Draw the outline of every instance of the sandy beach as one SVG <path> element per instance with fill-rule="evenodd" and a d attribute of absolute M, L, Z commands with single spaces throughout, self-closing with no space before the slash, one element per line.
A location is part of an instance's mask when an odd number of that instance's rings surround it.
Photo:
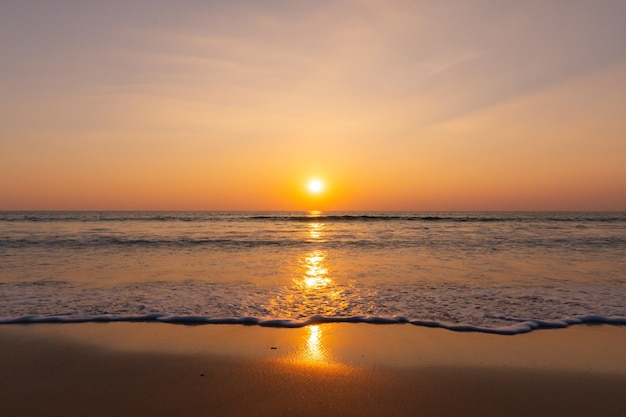
<path fill-rule="evenodd" d="M 153 323 L 66 324 L 6 325 L 0 327 L 0 416 L 63 416 L 78 415 L 101 416 L 399 416 L 622 416 L 626 406 L 626 326 L 578 326 L 514 336 L 462 333 L 404 325 L 331 324 L 293 329 L 230 325 L 185 326 Z"/>

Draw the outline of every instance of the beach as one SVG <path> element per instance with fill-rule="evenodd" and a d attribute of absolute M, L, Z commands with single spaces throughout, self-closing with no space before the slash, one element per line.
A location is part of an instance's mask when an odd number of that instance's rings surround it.
<path fill-rule="evenodd" d="M 621 416 L 626 408 L 626 326 L 582 325 L 512 336 L 433 329 L 405 324 L 382 325 L 362 324 L 322 324 L 293 329 L 234 325 L 210 325 L 190 326 L 155 323 L 86 323 L 74 324 L 0 325 L 0 416 L 59 416 L 78 415 L 101 416 L 315 416 L 326 415 L 349 416 L 539 416 Z"/>
<path fill-rule="evenodd" d="M 626 216 L 614 213 L 499 213 L 343 212 L 337 213 L 259 212 L 1 212 L 0 258 L 0 417 L 71 416 L 494 416 L 623 416 L 626 405 L 626 297 L 625 258 Z"/>
<path fill-rule="evenodd" d="M 626 0 L 527 2 L 393 0 L 125 2 L 3 0 L 0 9 L 0 417 L 354 417 L 358 416 L 411 417 L 626 417 L 626 127 L 624 109 L 626 62 Z"/>

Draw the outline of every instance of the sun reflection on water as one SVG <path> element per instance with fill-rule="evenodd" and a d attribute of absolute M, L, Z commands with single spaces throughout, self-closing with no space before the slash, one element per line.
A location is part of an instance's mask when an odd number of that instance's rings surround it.
<path fill-rule="evenodd" d="M 267 307 L 268 315 L 293 320 L 302 320 L 317 316 L 339 316 L 350 307 L 345 292 L 347 287 L 336 282 L 333 276 L 333 269 L 328 260 L 329 252 L 321 246 L 304 253 L 297 259 L 289 284 L 281 288 L 278 294 L 272 299 Z M 324 236 L 324 223 L 313 222 L 307 225 L 306 233 L 314 241 L 322 243 Z"/>
<path fill-rule="evenodd" d="M 308 228 L 309 237 L 314 240 L 319 239 L 322 237 L 323 229 L 324 225 L 320 223 L 312 223 L 310 224 L 309 225 L 309 230 Z"/>
<path fill-rule="evenodd" d="M 294 279 L 294 286 L 303 290 L 320 290 L 327 286 L 332 282 L 328 276 L 328 269 L 326 268 L 324 263 L 326 255 L 323 251 L 317 250 L 306 255 L 302 262 L 304 271 L 303 275 Z"/>

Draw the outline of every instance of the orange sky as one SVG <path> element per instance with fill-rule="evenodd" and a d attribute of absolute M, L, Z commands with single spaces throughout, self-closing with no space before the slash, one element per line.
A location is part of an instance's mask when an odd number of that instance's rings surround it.
<path fill-rule="evenodd" d="M 626 25 L 626 3 L 621 1 L 515 2 L 467 1 L 261 1 L 215 2 L 117 1 L 86 4 L 58 0 L 27 2 L 9 0 L 0 4 L 0 209 L 163 210 L 626 210 Z M 306 183 L 311 177 L 323 179 L 327 188 L 317 197 L 307 192 Z"/>

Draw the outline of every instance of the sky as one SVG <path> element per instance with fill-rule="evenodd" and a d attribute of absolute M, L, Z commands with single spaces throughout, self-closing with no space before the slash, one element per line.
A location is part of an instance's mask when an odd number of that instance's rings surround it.
<path fill-rule="evenodd" d="M 622 0 L 461 1 L 347 0 L 289 1 L 131 0 L 119 1 L 3 0 L 0 4 L 0 210 L 626 210 L 626 3 Z M 323 192 L 312 194 L 305 185 L 314 177 L 325 183 Z"/>

